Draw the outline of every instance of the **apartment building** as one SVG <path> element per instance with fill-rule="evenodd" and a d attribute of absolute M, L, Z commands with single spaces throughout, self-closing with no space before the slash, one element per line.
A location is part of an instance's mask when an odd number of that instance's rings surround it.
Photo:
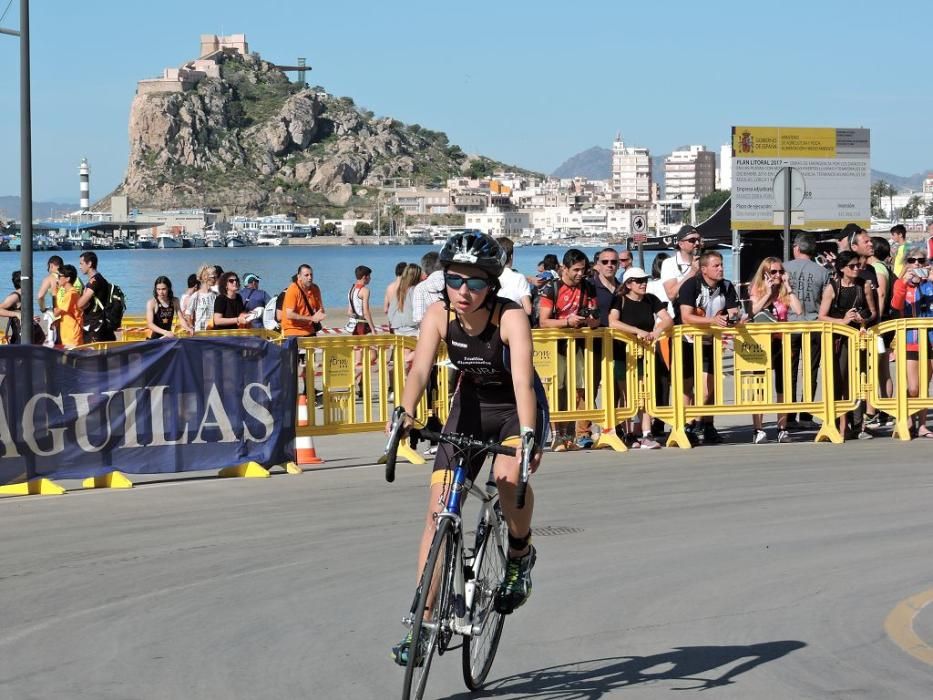
<path fill-rule="evenodd" d="M 451 196 L 449 190 L 445 189 L 412 188 L 396 189 L 393 193 L 392 202 L 400 207 L 406 215 L 445 214 L 451 212 Z"/>
<path fill-rule="evenodd" d="M 640 147 L 625 146 L 620 134 L 614 142 L 612 148 L 612 168 L 611 193 L 613 197 L 625 202 L 650 203 L 652 193 L 652 169 L 649 149 Z"/>
<path fill-rule="evenodd" d="M 696 201 L 713 192 L 715 188 L 716 154 L 702 145 L 692 145 L 684 149 L 674 151 L 665 160 L 665 198 L 669 200 Z"/>

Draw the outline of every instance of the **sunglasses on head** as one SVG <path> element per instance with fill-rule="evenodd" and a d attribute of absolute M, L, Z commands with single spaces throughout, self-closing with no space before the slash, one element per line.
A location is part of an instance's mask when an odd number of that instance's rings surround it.
<path fill-rule="evenodd" d="M 462 277 L 458 275 L 450 274 L 445 274 L 445 284 L 452 289 L 459 290 L 465 283 L 469 290 L 478 292 L 487 289 L 490 284 L 490 279 L 483 277 Z"/>
<path fill-rule="evenodd" d="M 905 259 L 907 263 L 917 263 L 924 264 L 928 261 L 926 257 L 908 257 Z"/>

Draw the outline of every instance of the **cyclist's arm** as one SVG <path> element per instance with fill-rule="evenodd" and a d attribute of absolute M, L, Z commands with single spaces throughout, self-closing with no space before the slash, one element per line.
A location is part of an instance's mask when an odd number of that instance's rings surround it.
<path fill-rule="evenodd" d="M 503 341 L 509 348 L 512 379 L 520 425 L 524 427 L 536 428 L 536 413 L 537 401 L 534 391 L 534 372 L 532 358 L 532 338 L 529 317 L 519 308 L 512 308 L 503 311 L 501 321 L 501 336 Z"/>
<path fill-rule="evenodd" d="M 410 416 L 416 415 L 416 407 L 427 385 L 436 357 L 438 348 L 442 339 L 447 319 L 447 312 L 442 302 L 436 302 L 429 307 L 421 323 L 419 336 L 412 360 L 411 368 L 406 379 L 401 405 Z"/>

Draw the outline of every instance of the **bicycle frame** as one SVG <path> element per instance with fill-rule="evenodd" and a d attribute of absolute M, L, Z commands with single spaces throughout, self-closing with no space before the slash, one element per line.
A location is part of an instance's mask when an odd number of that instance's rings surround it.
<path fill-rule="evenodd" d="M 454 535 L 455 549 L 453 555 L 454 567 L 452 587 L 454 618 L 450 620 L 442 620 L 441 624 L 449 626 L 450 631 L 463 636 L 470 636 L 482 633 L 482 624 L 474 625 L 471 615 L 475 594 L 475 582 L 490 542 L 498 543 L 502 540 L 489 535 L 484 537 L 479 551 L 474 551 L 467 561 L 464 555 L 464 535 L 462 527 L 462 509 L 465 494 L 474 494 L 480 505 L 477 520 L 477 533 L 487 531 L 491 527 L 504 527 L 504 521 L 494 512 L 500 496 L 491 475 L 485 489 L 467 479 L 467 471 L 461 460 L 454 469 L 451 484 L 444 509 L 438 513 L 437 521 L 444 519 L 451 521 Z M 470 573 L 469 579 L 466 574 L 468 569 Z"/>

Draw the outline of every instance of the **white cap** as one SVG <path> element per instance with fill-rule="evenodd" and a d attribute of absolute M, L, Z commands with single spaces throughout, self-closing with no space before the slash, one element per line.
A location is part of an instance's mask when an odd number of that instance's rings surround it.
<path fill-rule="evenodd" d="M 642 268 L 636 267 L 631 267 L 625 271 L 623 278 L 623 283 L 629 281 L 630 279 L 647 278 L 651 278 Z"/>

